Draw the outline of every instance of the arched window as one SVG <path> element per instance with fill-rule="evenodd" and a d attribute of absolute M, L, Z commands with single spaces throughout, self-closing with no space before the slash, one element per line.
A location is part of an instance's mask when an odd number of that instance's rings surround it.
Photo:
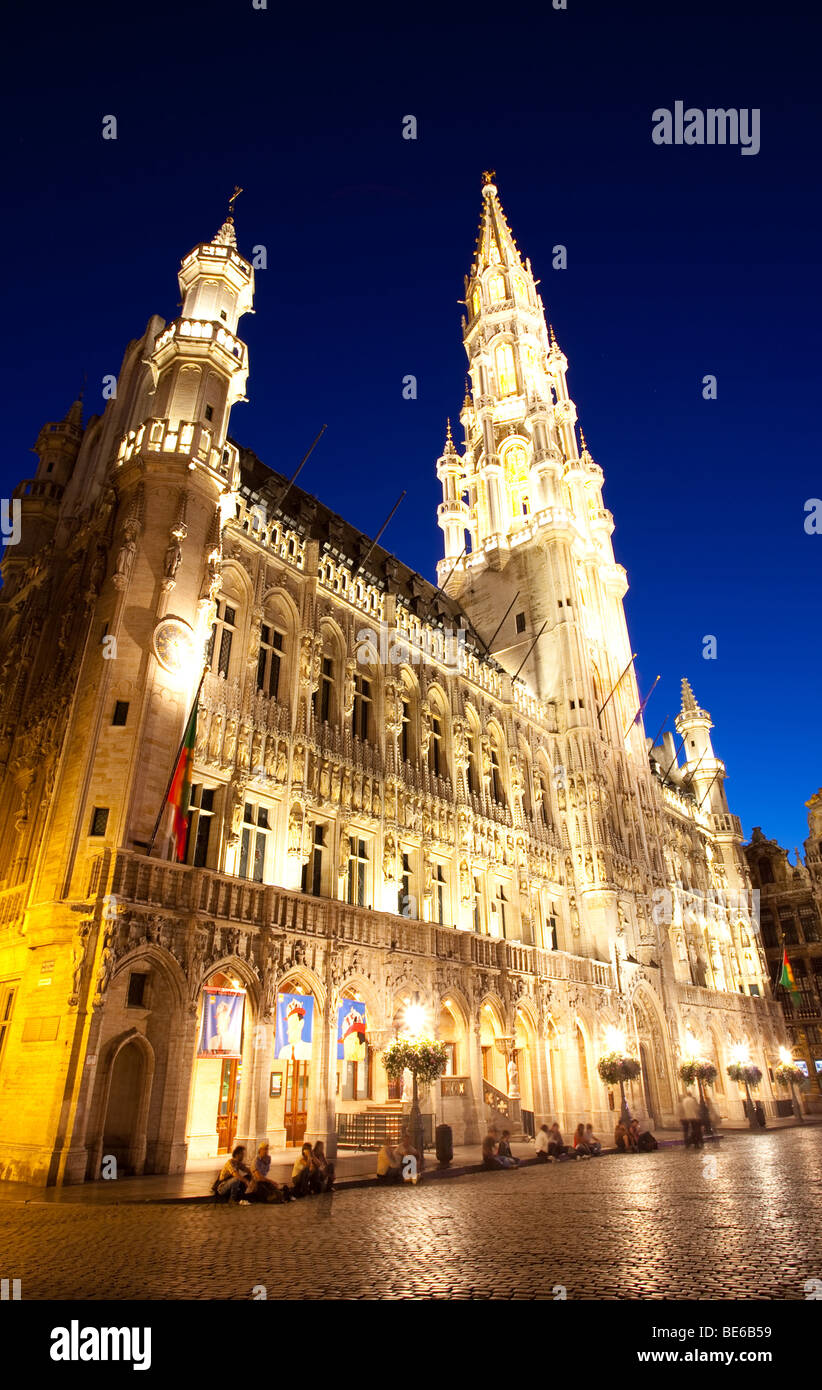
<path fill-rule="evenodd" d="M 489 298 L 492 303 L 504 300 L 505 296 L 505 285 L 504 278 L 499 274 L 494 274 L 489 278 L 487 287 Z"/>
<path fill-rule="evenodd" d="M 207 664 L 212 673 L 228 678 L 230 668 L 232 648 L 237 631 L 239 605 L 234 599 L 220 598 L 217 607 L 217 616 L 212 626 L 206 656 Z"/>
<path fill-rule="evenodd" d="M 499 396 L 505 396 L 517 394 L 517 383 L 513 349 L 510 343 L 498 344 L 495 353 L 495 362 Z"/>
<path fill-rule="evenodd" d="M 479 795 L 481 788 L 479 747 L 479 729 L 472 718 L 468 718 L 467 735 L 467 766 L 466 770 L 469 793 Z"/>
<path fill-rule="evenodd" d="M 471 299 L 472 314 L 475 318 L 479 314 L 481 305 L 481 299 L 479 289 L 475 287 Z"/>
<path fill-rule="evenodd" d="M 506 448 L 503 454 L 505 477 L 512 517 L 514 521 L 530 514 L 529 487 L 530 483 L 529 472 L 529 455 L 525 444 L 520 441 L 515 441 Z"/>
<path fill-rule="evenodd" d="M 505 790 L 502 772 L 502 759 L 501 748 L 497 735 L 492 735 L 490 743 L 490 790 L 492 799 L 498 804 L 504 806 L 506 802 Z"/>
<path fill-rule="evenodd" d="M 428 756 L 429 762 L 429 769 L 435 776 L 445 779 L 448 775 L 446 752 L 445 727 L 445 720 L 443 708 L 439 700 L 431 700 L 431 733 Z"/>

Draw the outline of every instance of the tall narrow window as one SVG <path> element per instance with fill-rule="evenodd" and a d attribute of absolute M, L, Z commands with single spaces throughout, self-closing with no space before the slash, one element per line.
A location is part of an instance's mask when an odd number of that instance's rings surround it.
<path fill-rule="evenodd" d="M 409 700 L 403 698 L 401 702 L 401 758 L 403 762 L 408 761 L 410 757 L 410 730 L 411 708 Z"/>
<path fill-rule="evenodd" d="M 476 933 L 482 933 L 484 929 L 482 907 L 482 890 L 481 881 L 478 876 L 473 876 L 473 928 Z"/>
<path fill-rule="evenodd" d="M 315 824 L 313 830 L 311 854 L 307 864 L 303 866 L 302 875 L 302 891 L 316 897 L 322 896 L 323 872 L 323 856 L 325 848 L 326 825 Z"/>
<path fill-rule="evenodd" d="M 366 842 L 360 838 L 349 837 L 349 853 L 347 883 L 347 900 L 350 905 L 366 906 L 366 891 L 368 860 Z"/>
<path fill-rule="evenodd" d="M 210 837 L 214 815 L 214 805 L 215 789 L 194 784 L 191 789 L 191 797 L 188 818 L 189 829 L 187 842 L 190 861 L 195 867 L 203 867 L 207 866 Z"/>
<path fill-rule="evenodd" d="M 236 630 L 236 609 L 224 601 L 218 603 L 218 613 L 212 629 L 207 651 L 207 659 L 209 667 L 213 672 L 227 678 L 229 669 L 233 637 Z"/>
<path fill-rule="evenodd" d="M 244 817 L 238 873 L 240 877 L 249 878 L 257 882 L 263 882 L 267 855 L 268 833 L 270 829 L 268 811 L 266 807 L 246 803 L 244 809 Z"/>
<path fill-rule="evenodd" d="M 269 698 L 278 699 L 280 692 L 280 681 L 282 660 L 284 651 L 284 634 L 272 626 L 263 624 L 262 628 L 257 673 L 257 689 Z"/>
<path fill-rule="evenodd" d="M 417 919 L 417 908 L 416 895 L 412 892 L 413 876 L 409 853 L 402 852 L 402 869 L 398 894 L 398 909 L 399 915 Z"/>
<path fill-rule="evenodd" d="M 517 391 L 517 383 L 513 349 L 510 343 L 499 344 L 495 351 L 495 361 L 499 395 L 503 396 L 514 395 Z"/>
<path fill-rule="evenodd" d="M 508 917 L 508 900 L 502 884 L 498 884 L 496 890 L 495 899 L 497 926 L 497 934 L 505 938 L 507 937 Z"/>
<path fill-rule="evenodd" d="M 469 791 L 474 794 L 478 794 L 480 789 L 477 767 L 477 756 L 475 738 L 473 733 L 469 733 L 467 750 L 468 758 L 467 773 Z"/>
<path fill-rule="evenodd" d="M 15 982 L 0 985 L 0 1064 L 2 1064 L 4 1049 L 10 1029 L 14 1004 L 19 983 Z"/>
<path fill-rule="evenodd" d="M 436 864 L 433 873 L 434 903 L 434 918 L 437 923 L 444 926 L 445 920 L 446 888 L 446 879 L 442 864 Z"/>
<path fill-rule="evenodd" d="M 440 778 L 445 776 L 444 742 L 443 735 L 443 724 L 442 719 L 438 713 L 433 713 L 431 720 L 431 736 L 429 748 L 429 766 L 432 773 Z"/>
<path fill-rule="evenodd" d="M 492 742 L 490 751 L 491 763 L 491 795 L 493 800 L 500 805 L 504 805 L 505 801 L 504 790 L 499 759 L 499 752 L 496 744 Z"/>
<path fill-rule="evenodd" d="M 320 722 L 327 723 L 331 721 L 333 685 L 333 660 L 328 657 L 323 657 L 322 661 L 320 679 L 318 689 L 313 693 L 312 701 L 315 718 L 318 718 Z"/>
<path fill-rule="evenodd" d="M 372 700 L 371 683 L 369 679 L 360 675 L 355 675 L 355 684 L 354 704 L 352 718 L 352 730 L 353 736 L 365 741 L 369 738 L 371 723 L 371 712 Z"/>

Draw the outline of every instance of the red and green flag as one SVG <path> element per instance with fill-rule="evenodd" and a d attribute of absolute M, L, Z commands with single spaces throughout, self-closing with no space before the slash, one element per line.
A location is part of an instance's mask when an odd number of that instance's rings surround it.
<path fill-rule="evenodd" d="M 191 713 L 183 738 L 178 759 L 169 788 L 167 803 L 173 808 L 172 833 L 175 849 L 175 857 L 177 861 L 184 862 L 186 858 L 188 830 L 188 815 L 191 795 L 192 775 L 196 737 L 198 703 L 196 698 Z"/>
<path fill-rule="evenodd" d="M 779 983 L 793 996 L 798 996 L 800 992 L 797 985 L 787 954 L 787 950 L 783 948 L 783 957 L 782 968 Z"/>

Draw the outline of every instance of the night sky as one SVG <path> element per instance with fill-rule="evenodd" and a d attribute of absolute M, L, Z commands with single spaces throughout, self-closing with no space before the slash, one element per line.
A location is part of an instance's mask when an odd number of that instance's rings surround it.
<path fill-rule="evenodd" d="M 289 475 L 323 423 L 329 427 L 299 483 L 374 536 L 404 487 L 409 492 L 382 543 L 430 579 L 441 553 L 435 461 L 464 396 L 460 308 L 480 214 L 482 170 L 492 168 L 519 250 L 530 258 L 557 338 L 569 360 L 569 384 L 590 449 L 605 471 L 605 500 L 615 516 L 614 550 L 629 573 L 628 617 L 642 692 L 662 673 L 645 718 L 648 733 L 677 711 L 683 674 L 715 721 L 714 746 L 728 766 L 728 797 L 748 836 L 755 823 L 790 848 L 807 834 L 804 801 L 821 785 L 819 594 L 822 537 L 804 534 L 805 500 L 822 495 L 819 442 L 820 20 L 771 5 L 587 4 L 481 8 L 390 6 L 377 18 L 340 6 L 331 20 L 316 6 L 252 8 L 252 0 L 170 3 L 18 9 L 4 73 L 5 431 L 0 496 L 35 470 L 30 451 L 42 421 L 61 418 L 86 377 L 87 414 L 102 411 L 101 384 L 152 314 L 177 315 L 176 269 L 189 248 L 216 233 L 235 182 L 244 188 L 235 213 L 240 251 L 266 245 L 269 268 L 257 272 L 256 313 L 239 324 L 250 351 L 249 402 L 232 410 L 231 436 Z M 652 111 L 685 105 L 760 109 L 761 151 L 652 144 Z M 101 139 L 104 115 L 118 117 L 118 140 Z M 552 270 L 552 247 L 567 246 L 568 269 Z M 418 400 L 402 399 L 404 375 L 418 377 Z M 702 377 L 717 376 L 717 400 L 702 399 Z M 402 139 L 404 115 L 418 119 L 418 139 Z M 717 638 L 717 660 L 702 659 L 704 636 Z"/>

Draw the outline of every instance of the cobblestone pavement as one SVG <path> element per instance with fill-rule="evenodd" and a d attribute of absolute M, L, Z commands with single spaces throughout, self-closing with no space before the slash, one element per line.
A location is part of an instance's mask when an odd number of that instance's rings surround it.
<path fill-rule="evenodd" d="M 553 1299 L 562 1285 L 569 1299 L 805 1299 L 804 1281 L 822 1278 L 822 1131 L 815 1129 L 726 1137 L 719 1152 L 671 1150 L 476 1175 L 401 1189 L 358 1189 L 275 1208 L 169 1205 L 91 1206 L 7 1203 L 0 1210 L 0 1274 L 21 1279 L 23 1299 L 250 1299 L 255 1285 L 265 1285 L 268 1299 Z"/>

